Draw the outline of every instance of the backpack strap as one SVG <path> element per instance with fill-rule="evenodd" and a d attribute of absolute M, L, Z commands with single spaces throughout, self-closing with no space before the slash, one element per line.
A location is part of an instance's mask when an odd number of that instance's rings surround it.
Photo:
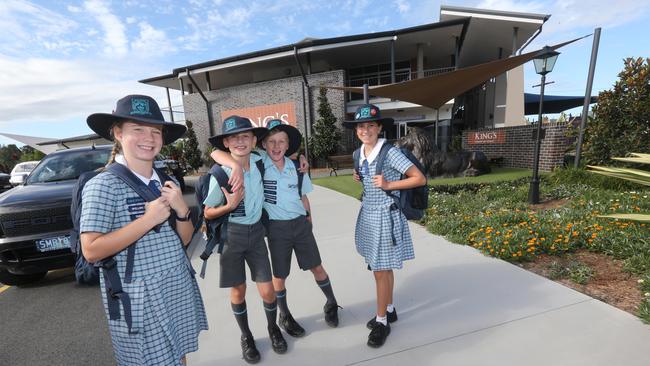
<path fill-rule="evenodd" d="M 377 163 L 375 169 L 375 174 L 377 175 L 381 175 L 383 171 L 383 166 L 387 155 L 389 151 L 393 146 L 393 145 L 387 142 L 384 142 L 380 149 L 380 150 L 376 159 L 377 159 Z"/>
<path fill-rule="evenodd" d="M 302 198 L 302 186 L 304 179 L 304 173 L 300 172 L 299 167 L 300 169 L 300 164 L 299 160 L 291 160 L 293 163 L 295 167 L 297 175 L 298 181 L 298 189 L 299 197 Z"/>
<path fill-rule="evenodd" d="M 360 147 L 353 152 L 353 156 L 354 170 L 357 174 L 359 174 L 360 158 L 360 151 L 361 147 Z"/>
<path fill-rule="evenodd" d="M 228 215 L 224 215 L 218 218 L 210 220 L 205 219 L 208 232 L 208 239 L 204 250 L 200 257 L 203 261 L 199 277 L 204 278 L 207 266 L 207 261 L 214 251 L 215 247 L 218 247 L 216 252 L 221 253 L 225 239 L 227 229 Z M 208 174 L 216 179 L 220 187 L 224 187 L 230 193 L 232 188 L 228 183 L 229 177 L 221 165 L 215 163 L 211 168 Z M 202 201 L 198 204 L 202 206 Z"/>

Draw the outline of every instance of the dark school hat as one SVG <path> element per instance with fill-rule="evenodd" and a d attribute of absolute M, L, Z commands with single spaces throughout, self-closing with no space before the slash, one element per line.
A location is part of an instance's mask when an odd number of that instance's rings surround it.
<path fill-rule="evenodd" d="M 284 124 L 281 120 L 277 119 L 272 119 L 267 124 L 267 128 L 269 132 L 273 130 L 280 130 L 284 132 L 288 135 L 289 141 L 289 146 L 286 152 L 285 151 L 285 156 L 290 156 L 297 152 L 300 147 L 302 140 L 302 136 L 298 129 L 288 124 Z M 260 141 L 257 146 L 262 146 Z"/>
<path fill-rule="evenodd" d="M 379 122 L 384 128 L 389 126 L 395 121 L 391 118 L 382 118 L 380 110 L 377 106 L 370 104 L 365 104 L 358 107 L 353 120 L 343 122 L 343 126 L 347 128 L 354 128 L 358 123 L 367 122 Z"/>
<path fill-rule="evenodd" d="M 163 144 L 168 144 L 173 142 L 184 135 L 187 128 L 183 125 L 165 121 L 158 105 L 154 99 L 148 96 L 142 95 L 129 95 L 117 101 L 116 107 L 112 113 L 94 113 L 87 117 L 87 124 L 95 133 L 108 140 L 113 140 L 111 133 L 111 128 L 114 123 L 121 121 L 130 121 L 163 126 Z"/>
<path fill-rule="evenodd" d="M 222 133 L 209 138 L 209 142 L 215 147 L 221 150 L 228 151 L 228 150 L 223 143 L 223 139 L 228 136 L 248 131 L 252 131 L 259 141 L 264 138 L 268 131 L 265 127 L 254 127 L 250 119 L 234 115 L 224 119 L 222 126 Z"/>

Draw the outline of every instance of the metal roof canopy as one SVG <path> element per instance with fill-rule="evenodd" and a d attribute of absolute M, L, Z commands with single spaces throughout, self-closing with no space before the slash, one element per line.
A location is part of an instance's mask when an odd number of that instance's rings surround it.
<path fill-rule="evenodd" d="M 298 54 L 311 54 L 312 73 L 390 62 L 390 41 L 395 39 L 395 61 L 414 59 L 419 44 L 424 45 L 425 69 L 431 69 L 451 66 L 451 58 L 455 54 L 457 37 L 461 51 L 457 65 L 476 64 L 498 58 L 498 49 L 503 48 L 505 56 L 510 54 L 512 46 L 512 27 L 518 27 L 518 47 L 538 30 L 548 15 L 528 14 L 442 6 L 440 22 L 396 30 L 322 39 L 307 38 L 297 43 L 177 68 L 171 74 L 140 80 L 142 83 L 179 90 L 179 77 L 187 85 L 186 69 L 193 75 L 203 90 L 207 90 L 207 77 L 213 89 L 300 75 L 293 57 L 295 48 Z M 306 59 L 302 57 L 301 62 L 305 63 Z"/>
<path fill-rule="evenodd" d="M 546 95 L 545 93 L 543 104 L 543 114 L 554 113 L 559 113 L 572 108 L 578 107 L 583 105 L 585 97 L 583 96 L 568 96 Z M 524 115 L 535 115 L 539 113 L 539 94 L 525 93 L 524 96 Z M 591 96 L 590 103 L 596 103 L 599 98 L 595 96 Z"/>
<path fill-rule="evenodd" d="M 369 95 L 394 99 L 417 104 L 435 109 L 439 108 L 449 100 L 456 97 L 490 79 L 533 59 L 542 49 L 524 54 L 461 69 L 447 73 L 398 83 L 380 86 L 369 87 Z M 354 87 L 325 86 L 329 88 L 363 94 L 363 88 Z M 549 47 L 554 50 L 586 37 L 585 36 L 575 39 Z"/>
<path fill-rule="evenodd" d="M 499 57 L 499 48 L 501 48 L 501 59 L 511 55 L 525 44 L 528 39 L 536 33 L 551 16 L 547 14 L 541 14 L 499 11 L 461 7 L 448 6 L 442 5 L 440 12 L 440 21 L 447 21 L 471 17 L 462 53 L 460 54 L 458 63 L 459 67 L 465 67 L 491 61 Z M 517 27 L 517 38 L 513 45 L 514 27 Z"/>

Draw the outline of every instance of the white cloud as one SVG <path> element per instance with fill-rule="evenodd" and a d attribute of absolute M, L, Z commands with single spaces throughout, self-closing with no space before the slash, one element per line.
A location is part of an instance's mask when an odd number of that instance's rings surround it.
<path fill-rule="evenodd" d="M 94 112 L 109 111 L 113 108 L 116 100 L 125 95 L 134 93 L 153 94 L 157 95 L 159 100 L 163 100 L 163 89 L 150 87 L 136 82 L 133 77 L 138 71 L 132 69 L 132 65 L 97 61 L 66 61 L 53 59 L 35 58 L 22 59 L 0 56 L 0 69 L 6 70 L 0 76 L 0 82 L 3 86 L 0 96 L 0 121 L 4 124 L 26 123 L 30 121 L 49 122 L 56 122 L 75 117 L 84 121 L 86 116 Z"/>
<path fill-rule="evenodd" d="M 46 47 L 45 44 L 49 44 L 50 46 L 63 36 L 77 28 L 77 23 L 61 15 L 40 6 L 21 1 L 7 0 L 0 2 L 0 42 L 4 53 L 13 55 L 24 54 L 32 54 L 38 52 L 38 47 Z"/>
<path fill-rule="evenodd" d="M 151 56 L 161 56 L 175 51 L 175 48 L 171 41 L 167 37 L 164 31 L 156 29 L 146 22 L 140 22 L 139 24 L 140 32 L 138 37 L 132 42 L 131 47 L 133 52 L 144 57 Z"/>
<path fill-rule="evenodd" d="M 397 8 L 399 12 L 399 13 L 403 14 L 409 12 L 409 11 L 411 7 L 409 3 L 405 0 L 395 0 L 394 3 L 394 4 Z"/>
<path fill-rule="evenodd" d="M 125 56 L 128 51 L 128 40 L 126 34 L 126 28 L 119 18 L 111 12 L 107 4 L 100 0 L 89 0 L 84 3 L 84 9 L 90 13 L 100 24 L 104 32 L 104 41 L 105 45 L 104 49 L 104 53 L 109 56 Z"/>
<path fill-rule="evenodd" d="M 133 24 L 137 22 L 137 18 L 133 17 L 127 17 L 126 19 L 126 23 L 129 24 Z"/>

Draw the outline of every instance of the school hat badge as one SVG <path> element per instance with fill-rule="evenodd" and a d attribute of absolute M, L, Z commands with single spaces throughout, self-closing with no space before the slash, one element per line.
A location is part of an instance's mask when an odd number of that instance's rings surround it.
<path fill-rule="evenodd" d="M 252 131 L 257 138 L 258 142 L 262 140 L 269 130 L 263 127 L 254 127 L 250 119 L 234 115 L 227 118 L 223 121 L 221 134 L 213 136 L 208 139 L 212 146 L 224 151 L 229 151 L 223 143 L 223 139 L 228 136 L 248 131 Z"/>
<path fill-rule="evenodd" d="M 289 146 L 286 152 L 285 151 L 285 156 L 290 156 L 297 152 L 302 142 L 302 136 L 298 129 L 288 124 L 284 124 L 281 120 L 277 119 L 272 119 L 267 124 L 267 128 L 269 132 L 273 130 L 280 130 L 284 132 L 288 135 L 289 141 Z M 261 147 L 261 142 L 257 145 Z"/>
<path fill-rule="evenodd" d="M 117 101 L 116 107 L 112 113 L 95 113 L 87 117 L 87 124 L 95 133 L 108 140 L 113 140 L 111 133 L 111 128 L 114 123 L 121 121 L 130 121 L 163 126 L 163 144 L 168 144 L 173 142 L 184 135 L 187 128 L 183 125 L 165 121 L 158 105 L 154 99 L 148 96 L 142 95 L 129 95 Z"/>
<path fill-rule="evenodd" d="M 371 104 L 366 104 L 358 107 L 355 114 L 354 120 L 343 121 L 343 126 L 347 128 L 354 128 L 358 123 L 369 122 L 378 122 L 385 128 L 391 125 L 395 121 L 391 118 L 382 118 L 380 109 L 376 106 Z"/>

